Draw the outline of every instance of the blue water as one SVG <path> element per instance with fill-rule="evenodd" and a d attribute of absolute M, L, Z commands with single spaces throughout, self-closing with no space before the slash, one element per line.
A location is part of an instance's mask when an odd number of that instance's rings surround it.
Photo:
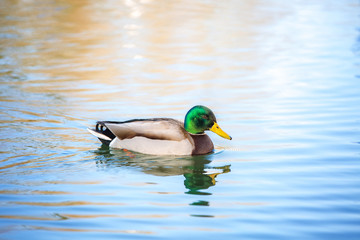
<path fill-rule="evenodd" d="M 200 239 L 360 239 L 360 3 L 354 0 L 336 1 L 177 1 L 128 0 L 122 1 L 23 1 L 3 0 L 0 6 L 0 239 Z M 221 127 L 233 137 L 232 142 L 209 133 L 216 147 L 211 155 L 192 157 L 160 157 L 107 148 L 85 130 L 99 120 L 122 120 L 151 117 L 170 117 L 182 120 L 188 109 L 197 104 L 206 105 L 214 111 Z"/>

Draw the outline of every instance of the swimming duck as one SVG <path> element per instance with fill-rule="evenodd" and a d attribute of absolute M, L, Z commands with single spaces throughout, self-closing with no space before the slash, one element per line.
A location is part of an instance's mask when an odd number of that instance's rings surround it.
<path fill-rule="evenodd" d="M 168 118 L 135 119 L 121 122 L 115 121 L 98 121 L 94 129 L 88 129 L 90 133 L 99 138 L 102 143 L 114 148 L 118 148 L 125 149 L 140 153 L 156 155 L 200 155 L 209 153 L 214 150 L 214 146 L 209 136 L 204 131 L 209 130 L 226 139 L 233 139 L 219 127 L 214 114 L 210 109 L 204 106 L 198 105 L 190 109 L 186 114 L 184 123 L 174 119 Z"/>

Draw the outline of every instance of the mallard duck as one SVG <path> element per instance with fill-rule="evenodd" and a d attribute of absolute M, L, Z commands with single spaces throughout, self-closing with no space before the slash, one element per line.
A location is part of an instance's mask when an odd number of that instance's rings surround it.
<path fill-rule="evenodd" d="M 190 109 L 186 114 L 184 123 L 174 119 L 168 118 L 135 119 L 121 122 L 115 121 L 98 121 L 94 129 L 88 129 L 90 133 L 99 138 L 102 143 L 108 145 L 113 148 L 118 148 L 125 149 L 140 153 L 156 155 L 200 155 L 209 153 L 214 150 L 214 146 L 210 138 L 204 131 L 209 130 L 226 139 L 233 139 L 219 127 L 214 114 L 210 109 L 204 106 L 198 105 Z"/>

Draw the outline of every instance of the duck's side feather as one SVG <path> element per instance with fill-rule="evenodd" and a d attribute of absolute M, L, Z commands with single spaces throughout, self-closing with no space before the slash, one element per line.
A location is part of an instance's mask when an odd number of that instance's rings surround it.
<path fill-rule="evenodd" d="M 92 134 L 98 137 L 103 143 L 107 144 L 111 147 L 118 148 L 125 148 L 134 151 L 148 154 L 163 155 L 190 155 L 194 149 L 194 143 L 188 132 L 184 128 L 182 122 L 168 118 L 155 118 L 151 119 L 136 119 L 122 122 L 110 121 L 101 121 L 97 122 L 96 128 L 92 130 L 89 130 Z"/>
<path fill-rule="evenodd" d="M 130 139 L 125 139 L 121 140 L 116 138 L 110 143 L 110 147 L 117 148 L 126 149 L 137 152 L 146 154 L 157 155 L 191 155 L 195 146 L 192 143 L 189 139 L 184 139 L 180 141 L 167 140 L 151 139 L 145 137 L 139 136 L 135 137 Z"/>
<path fill-rule="evenodd" d="M 205 134 L 189 134 L 184 128 L 182 122 L 169 118 L 153 118 L 151 119 L 136 119 L 122 122 L 114 121 L 98 121 L 95 129 L 89 129 L 90 132 L 97 137 L 104 143 L 114 148 L 124 148 L 130 150 L 147 154 L 162 155 L 193 155 L 206 154 L 214 150 L 212 140 Z"/>

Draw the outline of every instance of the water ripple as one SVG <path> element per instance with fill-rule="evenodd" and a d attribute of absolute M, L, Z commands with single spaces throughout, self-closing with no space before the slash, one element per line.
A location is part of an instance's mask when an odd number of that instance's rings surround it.
<path fill-rule="evenodd" d="M 353 0 L 317 2 L 255 1 L 150 1 L 19 1 L 3 0 L 0 12 L 0 232 L 3 239 L 134 239 L 178 239 L 203 237 L 213 239 L 359 239 L 360 208 L 359 203 L 360 104 L 359 65 L 359 4 Z M 198 104 L 208 105 L 214 111 L 221 127 L 232 135 L 233 141 L 226 141 L 209 132 L 216 148 L 213 154 L 193 157 L 152 156 L 101 146 L 100 142 L 85 130 L 99 120 L 121 120 L 150 117 L 170 117 L 183 120 L 188 108 Z"/>

